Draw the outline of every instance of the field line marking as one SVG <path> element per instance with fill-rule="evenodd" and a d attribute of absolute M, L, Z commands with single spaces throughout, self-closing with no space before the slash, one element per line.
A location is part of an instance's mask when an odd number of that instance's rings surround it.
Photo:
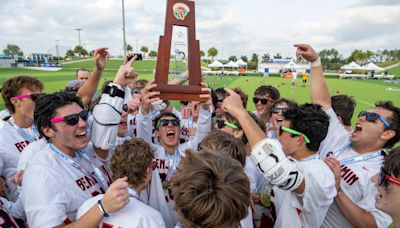
<path fill-rule="evenodd" d="M 360 102 L 368 105 L 372 107 L 376 106 L 375 105 L 368 102 L 364 101 L 360 99 L 355 98 L 357 99 L 356 100 Z"/>

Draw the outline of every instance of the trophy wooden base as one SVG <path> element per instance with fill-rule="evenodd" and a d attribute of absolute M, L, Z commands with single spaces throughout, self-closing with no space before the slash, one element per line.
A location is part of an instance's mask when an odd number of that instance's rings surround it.
<path fill-rule="evenodd" d="M 164 84 L 157 84 L 157 87 L 153 89 L 160 92 L 159 98 L 163 100 L 177 100 L 196 101 L 205 102 L 209 99 L 201 98 L 198 96 L 202 94 L 207 94 L 209 93 L 205 91 L 201 91 L 202 86 L 190 86 L 192 85 L 186 86 L 168 85 Z"/>

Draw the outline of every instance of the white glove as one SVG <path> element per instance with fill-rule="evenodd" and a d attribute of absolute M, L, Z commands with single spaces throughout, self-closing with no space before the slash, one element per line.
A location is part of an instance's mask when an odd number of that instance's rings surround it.
<path fill-rule="evenodd" d="M 266 138 L 255 145 L 252 149 L 251 155 L 251 159 L 267 179 L 269 179 L 270 183 L 284 190 L 288 190 L 292 191 L 299 187 L 302 182 L 304 177 L 301 171 L 297 166 L 294 160 L 287 158 L 277 140 L 270 139 Z"/>
<path fill-rule="evenodd" d="M 165 110 L 168 106 L 169 105 L 169 101 L 167 100 L 159 100 L 151 103 L 154 108 L 155 109 L 161 112 Z"/>

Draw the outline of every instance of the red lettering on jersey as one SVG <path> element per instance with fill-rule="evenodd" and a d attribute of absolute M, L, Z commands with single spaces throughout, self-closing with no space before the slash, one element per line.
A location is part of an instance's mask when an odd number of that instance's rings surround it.
<path fill-rule="evenodd" d="M 79 180 L 76 180 L 77 185 L 84 191 L 86 190 L 85 186 L 82 182 L 81 179 L 77 179 Z"/>
<path fill-rule="evenodd" d="M 86 188 L 89 188 L 94 185 L 96 184 L 93 179 L 89 178 L 86 176 L 84 176 L 85 182 L 87 182 L 89 185 L 90 186 Z M 82 177 L 81 179 L 83 179 Z"/>
<path fill-rule="evenodd" d="M 105 166 L 103 165 L 102 165 L 99 167 L 104 176 L 108 177 L 107 178 L 107 182 L 109 186 L 110 185 L 112 181 L 112 180 Z"/>
<path fill-rule="evenodd" d="M 159 168 L 161 169 L 165 169 L 166 168 L 165 163 L 165 159 L 160 159 L 159 162 Z"/>
<path fill-rule="evenodd" d="M 29 141 L 25 141 L 27 140 L 15 143 L 15 145 L 18 151 L 21 152 L 22 152 L 22 151 L 29 143 Z"/>
<path fill-rule="evenodd" d="M 344 165 L 342 165 L 341 170 L 341 175 L 342 179 L 344 179 L 346 183 L 348 183 L 350 186 L 356 182 L 359 178 L 350 168 Z"/>
<path fill-rule="evenodd" d="M 102 226 L 102 228 L 112 228 L 115 226 L 113 224 L 103 223 Z"/>
<path fill-rule="evenodd" d="M 64 224 L 67 225 L 72 223 L 70 219 L 68 217 L 64 220 Z"/>

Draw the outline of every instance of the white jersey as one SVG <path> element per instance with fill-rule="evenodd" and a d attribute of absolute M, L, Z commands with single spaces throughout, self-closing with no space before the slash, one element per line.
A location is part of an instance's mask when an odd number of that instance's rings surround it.
<path fill-rule="evenodd" d="M 341 165 L 341 189 L 357 206 L 372 214 L 376 222 L 378 227 L 387 227 L 392 221 L 390 216 L 375 208 L 375 197 L 377 193 L 376 188 L 371 180 L 371 177 L 378 173 L 383 162 L 383 156 L 378 156 L 376 157 L 361 161 L 344 165 Z M 350 141 L 351 133 L 348 132 L 339 121 L 332 108 L 328 108 L 327 113 L 330 117 L 330 123 L 328 133 L 320 148 L 320 158 L 324 159 L 328 156 L 333 155 L 339 161 L 361 155 L 350 147 Z M 346 219 L 334 202 L 328 212 L 322 227 L 353 227 L 351 223 Z"/>
<path fill-rule="evenodd" d="M 14 183 L 10 182 L 10 178 L 14 177 L 16 173 L 19 159 L 21 154 L 24 149 L 30 142 L 30 140 L 37 139 L 39 136 L 37 132 L 35 133 L 33 132 L 32 127 L 26 128 L 19 128 L 13 125 L 8 121 L 0 120 L 0 171 L 5 180 L 6 186 L 8 190 L 8 193 L 6 197 L 8 199 L 15 202 L 19 195 L 16 185 Z M 22 134 L 27 134 L 30 139 L 25 138 Z"/>
<path fill-rule="evenodd" d="M 0 111 L 0 120 L 2 120 L 7 117 L 12 115 L 8 109 L 4 109 Z"/>
<path fill-rule="evenodd" d="M 173 218 L 171 223 L 177 223 L 176 215 L 173 210 L 174 204 L 172 196 L 168 186 L 169 181 L 179 164 L 181 157 L 184 157 L 184 153 L 186 149 L 192 149 L 196 150 L 199 143 L 211 130 L 211 112 L 204 110 L 201 106 L 198 121 L 198 126 L 195 137 L 191 140 L 178 146 L 173 156 L 170 156 L 161 145 L 152 143 L 151 137 L 152 135 L 152 120 L 151 115 L 144 116 L 140 110 L 136 117 L 138 125 L 137 128 L 138 137 L 141 138 L 151 145 L 155 152 L 154 158 L 157 163 L 157 168 L 159 175 L 160 185 L 157 185 L 157 191 L 164 191 L 164 199 L 166 200 L 169 210 L 169 214 L 164 213 L 159 207 L 154 207 L 159 210 L 163 216 L 165 222 L 169 227 L 169 221 Z M 157 178 L 152 177 L 151 187 L 153 193 L 154 191 L 153 185 L 157 184 Z M 150 205 L 154 206 L 151 202 Z"/>
<path fill-rule="evenodd" d="M 75 220 L 75 214 L 78 208 L 88 199 L 96 195 L 104 193 L 107 186 L 103 186 L 100 179 L 94 173 L 94 169 L 93 164 L 97 164 L 103 178 L 110 184 L 111 179 L 106 169 L 97 159 L 92 146 L 86 147 L 83 151 L 87 155 L 90 160 L 85 159 L 84 157 L 77 154 L 74 158 L 69 158 L 81 165 L 86 172 L 74 167 L 68 162 L 64 160 L 57 154 L 48 145 L 36 153 L 29 162 L 24 174 L 21 195 L 22 202 L 27 216 L 27 222 L 30 227 L 53 227 L 62 224 L 67 224 Z"/>
<path fill-rule="evenodd" d="M 298 166 L 303 170 L 305 184 L 305 188 L 303 194 L 298 194 L 294 192 L 280 189 L 274 186 L 273 189 L 273 201 L 275 206 L 277 218 L 274 227 L 295 228 L 312 228 L 321 227 L 321 226 L 326 214 L 336 195 L 335 183 L 335 179 L 333 174 L 329 167 L 322 161 L 317 159 L 299 162 Z"/>
<path fill-rule="evenodd" d="M 121 209 L 114 213 L 110 213 L 108 217 L 104 217 L 102 221 L 99 225 L 99 227 L 115 227 L 128 228 L 126 227 L 135 228 L 162 228 L 166 227 L 163 220 L 161 215 L 158 211 L 136 199 L 135 197 L 130 197 L 129 202 L 125 207 Z M 80 206 L 78 210 L 76 219 L 78 219 L 82 216 L 88 211 L 95 205 L 97 205 L 98 200 L 102 199 L 104 195 L 98 195 L 94 197 L 89 199 Z"/>

